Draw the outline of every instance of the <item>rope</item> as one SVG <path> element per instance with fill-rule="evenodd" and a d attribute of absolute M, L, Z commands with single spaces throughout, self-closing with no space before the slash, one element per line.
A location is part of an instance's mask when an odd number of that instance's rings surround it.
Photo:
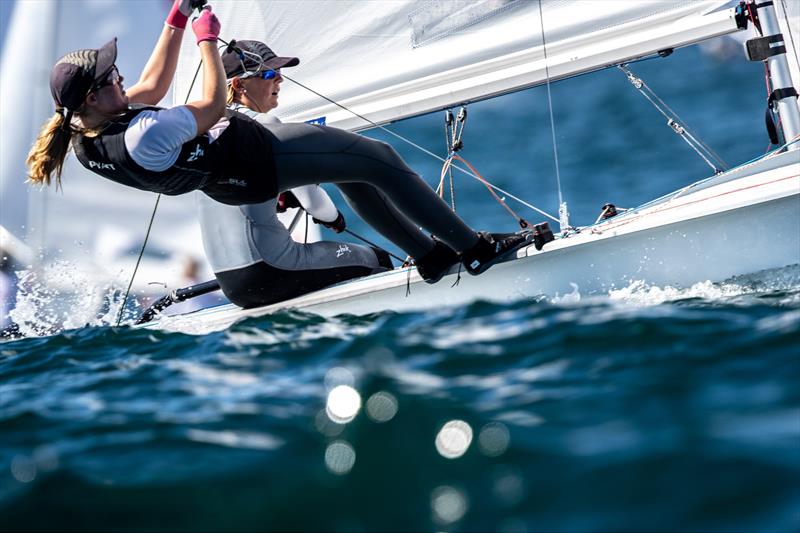
<path fill-rule="evenodd" d="M 116 324 L 117 328 L 120 325 L 125 305 L 137 272 L 147 244 L 154 220 L 161 196 L 161 194 L 158 194 L 150 220 L 147 229 L 143 244 L 136 262 L 133 273 L 130 280 L 124 297 L 121 305 Z"/>
<path fill-rule="evenodd" d="M 141 249 L 138 256 L 137 260 L 121 305 L 117 319 L 116 326 L 118 327 L 121 322 L 125 306 L 142 258 L 148 242 L 153 223 L 155 218 L 162 194 L 158 193 Z M 198 76 L 202 63 L 202 59 L 198 65 L 184 101 L 184 105 L 188 102 L 193 86 Z"/>
<path fill-rule="evenodd" d="M 523 218 L 507 205 L 505 201 L 496 194 L 492 188 L 490 183 L 479 173 L 475 167 L 462 157 L 456 154 L 452 154 L 448 159 L 448 162 L 456 159 L 464 163 L 479 179 L 487 188 L 490 193 L 500 205 L 504 207 L 519 224 L 522 228 L 526 228 L 530 226 L 530 223 Z M 442 176 L 443 181 L 445 170 L 443 167 Z"/>
<path fill-rule="evenodd" d="M 404 263 L 405 260 L 390 252 L 377 245 L 356 233 L 346 228 L 345 227 L 344 231 L 354 237 L 361 240 L 368 245 L 379 250 L 386 252 L 391 257 L 396 259 L 402 263 Z"/>
<path fill-rule="evenodd" d="M 542 40 L 545 68 L 547 93 L 553 150 L 559 201 L 559 206 L 563 206 L 563 197 L 561 185 L 555 126 L 554 117 L 551 94 L 551 88 L 547 55 L 545 32 L 543 17 L 542 2 L 539 0 L 538 2 Z M 560 220 L 553 219 L 559 222 Z"/>
<path fill-rule="evenodd" d="M 437 160 L 445 164 L 446 159 L 383 126 L 378 124 L 343 105 L 301 83 L 293 79 L 282 72 L 281 76 L 286 79 L 332 104 L 353 115 L 363 120 L 372 126 L 381 130 Z M 555 221 L 559 220 L 554 217 L 514 195 L 494 185 L 489 184 L 490 187 L 506 196 L 531 209 Z M 481 182 L 479 177 L 467 170 L 454 164 L 453 168 Z"/>

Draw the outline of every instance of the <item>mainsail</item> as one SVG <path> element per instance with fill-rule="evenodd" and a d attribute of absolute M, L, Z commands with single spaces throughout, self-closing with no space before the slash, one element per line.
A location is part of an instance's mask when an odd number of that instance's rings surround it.
<path fill-rule="evenodd" d="M 280 55 L 299 55 L 302 63 L 284 74 L 377 123 L 385 123 L 466 102 L 482 99 L 543 83 L 548 78 L 559 79 L 737 30 L 730 10 L 716 11 L 731 2 L 720 0 L 649 0 L 636 2 L 629 0 L 540 0 L 385 0 L 377 3 L 354 0 L 321 1 L 317 0 L 266 2 L 262 0 L 217 0 L 213 6 L 222 23 L 222 36 L 226 39 L 258 39 L 267 43 Z M 283 87 L 278 115 L 285 121 L 324 120 L 326 124 L 353 130 L 367 128 L 371 124 L 287 80 Z M 195 44 L 187 38 L 176 80 L 176 95 L 186 95 L 199 61 Z M 199 96 L 200 84 L 196 83 L 192 93 Z"/>

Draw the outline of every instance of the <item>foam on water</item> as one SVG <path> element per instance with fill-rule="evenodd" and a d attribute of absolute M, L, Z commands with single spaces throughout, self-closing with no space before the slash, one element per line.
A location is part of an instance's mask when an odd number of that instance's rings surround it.
<path fill-rule="evenodd" d="M 718 283 L 706 281 L 696 283 L 689 287 L 657 286 L 648 284 L 640 280 L 630 282 L 628 286 L 608 292 L 609 301 L 640 305 L 653 305 L 690 299 L 698 299 L 710 302 L 723 301 L 730 303 L 743 296 L 756 296 L 772 293 L 784 293 L 778 303 L 783 304 L 797 303 L 800 296 L 800 265 L 793 265 L 778 269 L 772 269 L 744 276 L 740 276 Z"/>
<path fill-rule="evenodd" d="M 37 269 L 31 268 L 17 272 L 18 286 L 14 308 L 9 313 L 11 319 L 19 326 L 21 334 L 28 336 L 54 335 L 62 331 L 87 326 L 100 326 L 114 323 L 119 312 L 121 301 L 118 288 L 98 286 L 91 274 L 74 262 L 62 260 L 58 260 Z"/>

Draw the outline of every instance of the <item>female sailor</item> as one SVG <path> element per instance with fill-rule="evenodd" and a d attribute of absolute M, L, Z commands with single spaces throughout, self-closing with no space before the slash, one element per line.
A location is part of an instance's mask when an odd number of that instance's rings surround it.
<path fill-rule="evenodd" d="M 390 257 L 385 251 L 350 243 L 325 241 L 303 244 L 294 241 L 287 229 L 277 216 L 277 211 L 285 211 L 290 207 L 300 207 L 312 216 L 313 220 L 339 233 L 345 229 L 344 217 L 324 190 L 315 184 L 295 188 L 265 202 L 233 206 L 218 202 L 206 195 L 198 194 L 199 217 L 206 256 L 223 291 L 230 301 L 242 307 L 262 306 L 292 298 L 349 279 L 383 271 L 393 268 Z M 266 124 L 280 124 L 276 116 L 267 114 L 278 106 L 278 95 L 282 81 L 280 70 L 300 64 L 296 57 L 279 57 L 263 43 L 255 41 L 237 41 L 238 53 L 225 52 L 222 57 L 228 84 L 228 108 Z"/>
<path fill-rule="evenodd" d="M 50 85 L 57 112 L 44 126 L 27 159 L 30 182 L 49 185 L 53 172 L 58 186 L 64 159 L 71 144 L 81 165 L 99 175 L 132 187 L 174 196 L 198 189 L 217 201 L 233 205 L 261 203 L 277 196 L 278 192 L 321 181 L 334 183 L 344 191 L 349 185 L 364 183 L 383 194 L 373 201 L 385 202 L 393 223 L 388 228 L 389 218 L 367 221 L 416 260 L 419 273 L 429 282 L 437 282 L 460 258 L 466 270 L 475 276 L 529 241 L 527 235 L 517 234 L 495 239 L 487 232 L 476 233 L 448 208 L 447 204 L 411 169 L 388 144 L 335 128 L 302 124 L 263 125 L 240 113 L 226 114 L 226 80 L 217 46 L 220 24 L 208 5 L 192 24 L 203 65 L 202 98 L 185 105 L 164 109 L 154 106 L 164 97 L 175 72 L 182 34 L 190 13 L 189 0 L 175 0 L 163 31 L 138 82 L 126 93 L 116 66 L 116 38 L 99 49 L 78 50 L 60 58 L 51 71 Z M 435 235 L 435 240 L 420 231 L 398 238 L 417 225 Z"/>

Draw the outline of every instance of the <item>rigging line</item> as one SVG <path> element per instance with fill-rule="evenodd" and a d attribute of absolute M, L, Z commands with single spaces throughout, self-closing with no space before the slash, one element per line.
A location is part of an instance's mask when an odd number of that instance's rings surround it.
<path fill-rule="evenodd" d="M 542 1 L 538 0 L 542 40 L 544 59 L 548 102 L 554 158 L 559 202 L 559 206 L 563 206 L 563 199 L 560 176 L 555 127 L 551 93 L 551 87 L 547 57 L 546 40 L 542 7 Z"/>
<path fill-rule="evenodd" d="M 363 120 L 376 128 L 380 129 L 415 148 L 441 162 L 445 163 L 446 159 L 383 126 L 378 124 L 328 97 L 293 79 L 282 72 L 281 76 L 302 88 L 307 90 L 312 93 Z M 493 189 L 505 195 L 523 205 L 557 222 L 560 220 L 527 202 L 495 185 L 489 184 Z M 477 176 L 468 170 L 456 165 L 452 165 L 453 168 L 479 181 L 482 181 Z"/>
<path fill-rule="evenodd" d="M 698 154 L 715 173 L 720 172 L 716 165 L 714 165 L 698 146 L 693 143 L 694 137 L 690 134 L 688 130 L 673 120 L 673 118 L 656 105 L 650 97 L 644 92 L 642 92 L 643 96 L 654 105 L 659 112 L 668 120 L 668 124 L 673 131 L 677 133 L 687 144 L 691 148 Z"/>
<path fill-rule="evenodd" d="M 687 135 L 690 128 L 687 122 L 683 118 L 678 115 L 678 113 L 671 109 L 668 104 L 661 99 L 647 84 L 644 80 L 641 80 L 642 84 L 665 109 L 676 118 L 687 131 Z M 689 134 L 706 152 L 709 157 L 713 158 L 725 170 L 729 169 L 730 167 L 714 150 L 701 140 L 694 137 L 693 135 Z"/>
<path fill-rule="evenodd" d="M 401 264 L 405 262 L 405 260 L 377 245 L 360 235 L 345 227 L 344 231 L 350 235 L 362 241 L 368 245 L 374 248 L 382 251 L 386 253 L 393 258 L 401 262 Z"/>
<path fill-rule="evenodd" d="M 116 324 L 117 328 L 120 325 L 122 318 L 125 306 L 142 258 L 146 248 L 151 230 L 156 214 L 162 194 L 158 193 L 141 249 L 121 305 Z M 188 102 L 193 86 L 197 78 L 202 65 L 202 59 L 198 64 L 198 65 L 186 96 L 184 103 L 184 105 Z"/>
<path fill-rule="evenodd" d="M 142 248 L 138 257 L 124 297 L 120 309 L 117 320 L 116 327 L 120 325 L 124 310 L 125 305 L 141 261 L 154 220 L 157 209 L 161 198 L 161 194 L 158 194 L 148 226 Z"/>
<path fill-rule="evenodd" d="M 643 81 L 622 65 L 618 65 L 618 68 L 623 71 L 634 86 L 655 108 L 663 116 L 667 119 L 669 125 L 712 169 L 716 173 L 720 170 L 708 158 L 714 156 L 710 154 L 704 154 L 702 150 L 691 141 L 700 144 L 691 134 L 685 126 L 675 121 L 673 117 L 668 114 L 651 98 L 649 94 L 636 84 L 634 81 L 645 85 Z M 677 125 L 681 130 L 676 129 L 673 124 Z M 656 98 L 658 97 L 653 93 Z"/>
<path fill-rule="evenodd" d="M 662 105 L 660 106 L 655 102 L 639 87 L 635 84 L 633 84 L 648 101 L 667 119 L 675 118 L 686 131 L 686 132 L 695 142 L 698 146 L 703 148 L 709 158 L 714 159 L 725 171 L 731 167 L 705 143 L 701 140 L 696 138 L 689 132 L 690 128 L 687 122 L 684 120 L 673 110 L 648 86 L 646 82 L 634 74 L 624 63 L 617 67 L 624 72 L 632 82 L 634 79 L 640 84 Z M 663 110 L 662 106 L 669 112 L 672 116 L 667 115 Z M 700 154 L 703 159 L 707 159 Z"/>

